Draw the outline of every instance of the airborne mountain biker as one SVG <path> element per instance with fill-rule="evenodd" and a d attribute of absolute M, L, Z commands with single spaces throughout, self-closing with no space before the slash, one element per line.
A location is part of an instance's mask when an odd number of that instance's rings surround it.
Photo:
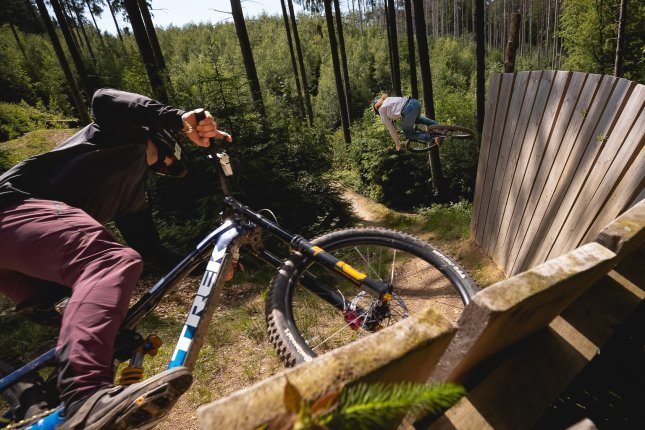
<path fill-rule="evenodd" d="M 102 224 L 115 219 L 128 241 L 127 227 L 133 218 L 140 225 L 151 217 L 146 204 L 145 184 L 149 170 L 182 177 L 187 171 L 176 134 L 183 132 L 196 146 L 208 147 L 211 136 L 231 140 L 230 134 L 219 131 L 210 113 L 198 124 L 194 111 L 185 112 L 140 95 L 111 89 L 101 89 L 95 93 L 92 102 L 94 121 L 53 150 L 24 160 L 0 176 L 0 291 L 12 299 L 18 308 L 27 301 L 61 294 L 60 288 L 71 288 L 71 296 L 63 317 L 56 352 L 59 394 L 64 407 L 57 420 L 61 428 L 101 428 L 126 415 L 139 417 L 139 425 L 148 425 L 161 419 L 177 399 L 190 385 L 193 377 L 186 368 L 175 368 L 131 386 L 113 388 L 113 347 L 115 338 L 142 269 L 141 254 L 150 253 L 149 240 L 139 240 L 140 253 L 117 242 Z M 147 398 L 154 388 L 154 395 L 164 399 L 165 408 Z M 148 236 L 152 242 L 159 241 L 155 227 L 149 227 Z M 140 408 L 134 406 L 132 399 L 143 399 Z"/>
<path fill-rule="evenodd" d="M 385 94 L 372 100 L 372 107 L 375 113 L 380 116 L 382 121 L 388 130 L 395 144 L 397 152 L 401 150 L 401 145 L 398 132 L 392 121 L 400 119 L 403 131 L 407 139 L 426 141 L 430 141 L 435 138 L 429 134 L 413 130 L 416 123 L 419 123 L 427 126 L 439 124 L 436 121 L 421 115 L 421 106 L 418 100 L 408 97 L 389 97 Z M 439 145 L 441 140 L 434 140 Z"/>

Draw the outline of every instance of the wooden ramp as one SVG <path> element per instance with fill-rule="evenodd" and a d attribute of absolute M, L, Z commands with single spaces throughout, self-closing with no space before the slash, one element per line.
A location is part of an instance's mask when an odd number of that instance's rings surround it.
<path fill-rule="evenodd" d="M 645 293 L 642 265 L 645 246 L 645 200 L 603 229 L 596 242 L 592 242 L 516 276 L 481 291 L 465 311 L 457 333 L 432 375 L 430 380 L 459 382 L 469 388 L 468 395 L 435 422 L 418 422 L 416 428 L 463 430 L 531 428 L 548 409 L 556 398 L 586 365 L 598 354 L 620 324 L 642 303 Z"/>
<path fill-rule="evenodd" d="M 601 229 L 633 203 L 642 198 L 645 175 L 645 152 L 643 148 L 645 137 L 645 86 L 614 77 L 562 71 L 535 71 L 512 74 L 495 74 L 491 76 L 478 170 L 471 230 L 476 241 L 508 275 L 517 274 L 547 260 L 561 255 L 593 239 Z"/>

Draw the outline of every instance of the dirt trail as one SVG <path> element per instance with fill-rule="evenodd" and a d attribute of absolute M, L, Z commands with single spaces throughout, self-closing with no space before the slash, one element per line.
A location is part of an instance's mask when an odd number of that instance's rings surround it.
<path fill-rule="evenodd" d="M 352 207 L 356 215 L 363 221 L 370 224 L 375 223 L 379 223 L 382 219 L 382 213 L 388 210 L 383 205 L 376 203 L 369 199 L 351 190 L 345 190 L 343 194 L 346 200 L 350 201 L 352 203 Z"/>

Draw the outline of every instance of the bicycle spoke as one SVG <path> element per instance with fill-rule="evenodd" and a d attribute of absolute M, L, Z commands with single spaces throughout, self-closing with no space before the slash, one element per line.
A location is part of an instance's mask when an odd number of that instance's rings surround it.
<path fill-rule="evenodd" d="M 367 315 L 367 312 L 363 312 L 365 313 L 359 315 L 351 321 L 347 322 L 334 332 L 333 332 L 326 338 L 321 342 L 314 345 L 309 345 L 314 351 L 323 346 L 329 341 L 343 331 L 343 330 L 348 328 L 353 331 L 350 327 L 352 323 L 355 323 L 363 318 Z"/>

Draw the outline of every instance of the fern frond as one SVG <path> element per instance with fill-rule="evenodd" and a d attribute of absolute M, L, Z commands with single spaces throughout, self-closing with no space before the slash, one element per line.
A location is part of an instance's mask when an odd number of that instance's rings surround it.
<path fill-rule="evenodd" d="M 415 414 L 438 414 L 456 403 L 465 392 L 462 387 L 452 384 L 444 384 L 432 385 L 408 383 L 387 384 L 377 383 L 375 384 L 359 384 L 343 390 L 338 408 L 332 413 L 319 421 L 335 429 L 362 429 L 391 428 L 393 422 L 402 418 L 406 413 L 411 412 Z"/>

